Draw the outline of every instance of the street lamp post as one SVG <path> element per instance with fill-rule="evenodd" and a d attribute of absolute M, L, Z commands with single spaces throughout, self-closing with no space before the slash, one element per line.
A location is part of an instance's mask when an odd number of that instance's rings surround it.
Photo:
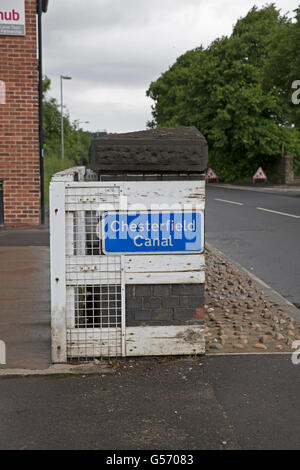
<path fill-rule="evenodd" d="M 60 78 L 61 97 L 61 148 L 62 160 L 64 160 L 64 129 L 63 110 L 63 80 L 71 80 L 72 78 L 73 77 L 65 76 L 61 75 Z"/>

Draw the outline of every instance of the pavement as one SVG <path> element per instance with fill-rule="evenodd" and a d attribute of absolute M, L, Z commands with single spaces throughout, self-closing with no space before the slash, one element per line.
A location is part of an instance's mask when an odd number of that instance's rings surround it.
<path fill-rule="evenodd" d="M 7 367 L 11 368 L 32 369 L 44 369 L 50 366 L 50 290 L 49 233 L 47 229 L 9 230 L 0 231 L 0 339 L 6 343 L 7 352 Z"/>
<path fill-rule="evenodd" d="M 290 355 L 239 355 L 177 359 L 167 358 L 123 361 L 115 365 L 115 374 L 66 377 L 62 375 L 47 377 L 0 379 L 0 450 L 18 449 L 51 450 L 156 450 L 281 449 L 300 449 L 300 407 L 299 400 L 300 380 L 299 367 L 292 364 Z"/>
<path fill-rule="evenodd" d="M 0 230 L 0 247 L 25 247 L 44 246 L 48 247 L 50 242 L 49 237 L 49 229 L 46 227 L 33 228 L 29 228 L 19 229 L 8 229 Z"/>

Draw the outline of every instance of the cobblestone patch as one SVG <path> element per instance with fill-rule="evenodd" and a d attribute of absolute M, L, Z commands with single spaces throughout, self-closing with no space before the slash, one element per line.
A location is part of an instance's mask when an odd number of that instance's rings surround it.
<path fill-rule="evenodd" d="M 280 305 L 266 297 L 265 293 L 257 283 L 249 276 L 240 272 L 229 261 L 207 249 L 206 254 L 206 267 L 207 271 L 206 278 L 206 348 L 208 353 L 269 352 L 292 352 L 292 342 L 300 339 L 300 326 Z"/>

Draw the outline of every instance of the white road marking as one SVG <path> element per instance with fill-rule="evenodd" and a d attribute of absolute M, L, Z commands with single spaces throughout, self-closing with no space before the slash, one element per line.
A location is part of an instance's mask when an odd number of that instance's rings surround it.
<path fill-rule="evenodd" d="M 214 200 L 218 201 L 223 202 L 229 203 L 241 206 L 245 204 L 237 202 L 221 199 L 215 198 Z"/>
<path fill-rule="evenodd" d="M 273 213 L 280 215 L 286 216 L 294 218 L 300 219 L 300 216 L 299 216 L 292 214 L 285 213 L 273 210 L 272 210 L 258 207 L 255 209 L 268 212 Z"/>

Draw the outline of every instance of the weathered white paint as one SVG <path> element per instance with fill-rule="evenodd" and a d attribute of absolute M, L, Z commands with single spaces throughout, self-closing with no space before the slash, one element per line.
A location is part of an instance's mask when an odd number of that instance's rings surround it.
<path fill-rule="evenodd" d="M 205 352 L 204 326 L 190 325 L 188 326 L 160 326 L 126 327 L 126 356 L 172 355 L 186 355 L 201 354 Z M 108 328 L 106 329 L 94 329 L 89 331 L 88 329 L 68 329 L 67 333 L 68 341 L 68 357 L 75 357 L 122 356 L 122 335 L 121 328 Z"/>
<path fill-rule="evenodd" d="M 4 341 L 2 340 L 0 340 L 0 365 L 6 365 L 6 345 Z"/>
<path fill-rule="evenodd" d="M 65 236 L 66 244 L 66 256 L 72 256 L 74 253 L 75 246 L 74 229 L 74 221 L 75 213 L 73 212 L 66 212 L 65 215 L 65 226 L 66 232 Z"/>
<path fill-rule="evenodd" d="M 127 327 L 126 332 L 126 356 L 168 355 L 179 355 L 200 354 L 205 352 L 205 345 L 204 330 L 203 326 L 193 325 L 187 326 L 161 326 Z"/>
<path fill-rule="evenodd" d="M 119 184 L 103 183 L 95 183 L 91 182 L 89 183 L 66 183 L 66 210 L 71 211 L 101 211 L 120 210 L 120 201 L 121 189 Z"/>
<path fill-rule="evenodd" d="M 66 292 L 65 269 L 65 184 L 61 182 L 53 182 L 50 185 L 50 250 L 51 276 L 51 322 L 52 344 L 52 361 L 55 363 L 61 363 L 66 362 L 67 358 L 66 343 Z"/>
<path fill-rule="evenodd" d="M 203 254 L 169 254 L 106 256 L 86 256 L 84 243 L 85 237 L 85 211 L 95 211 L 99 214 L 107 210 L 130 210 L 135 203 L 134 210 L 205 210 L 205 181 L 150 182 L 94 182 L 95 174 L 87 175 L 85 167 L 68 170 L 54 177 L 50 191 L 51 268 L 52 336 L 52 352 L 53 362 L 66 362 L 67 357 L 83 357 L 139 355 L 199 354 L 204 352 L 205 347 L 203 326 L 178 326 L 125 328 L 125 284 L 172 284 L 205 283 L 205 259 Z M 120 284 L 122 300 L 122 328 L 75 328 L 75 304 L 74 287 L 80 285 Z M 77 252 L 73 251 L 75 237 L 77 241 Z"/>
<path fill-rule="evenodd" d="M 205 259 L 203 254 L 181 255 L 167 255 L 161 254 L 160 256 L 154 255 L 140 255 L 126 256 L 126 273 L 138 273 L 161 272 L 182 272 L 186 271 L 188 272 L 204 270 L 205 266 Z"/>
<path fill-rule="evenodd" d="M 97 357 L 122 356 L 122 332 L 121 328 L 108 328 L 98 329 L 100 328 L 82 329 L 67 329 L 67 344 L 68 356 L 69 358 L 80 357 Z"/>
<path fill-rule="evenodd" d="M 173 272 L 133 273 L 126 273 L 126 284 L 177 284 L 200 283 L 205 283 L 205 271 L 191 272 Z"/>
<path fill-rule="evenodd" d="M 120 182 L 116 183 L 108 182 L 84 182 L 78 183 L 70 182 L 66 182 L 66 188 L 67 194 L 66 198 L 68 210 L 99 210 L 99 203 L 108 203 L 105 210 L 176 210 L 193 209 L 204 210 L 205 206 L 205 181 L 177 181 L 147 182 Z M 119 193 L 124 197 L 120 200 L 114 197 L 116 188 L 119 188 Z M 107 194 L 110 188 L 111 192 L 111 200 L 107 201 Z M 81 196 L 86 190 L 86 198 Z M 81 193 L 78 198 L 78 191 Z"/>
<path fill-rule="evenodd" d="M 122 352 L 122 356 L 125 357 L 126 355 L 126 296 L 125 275 L 125 256 L 121 256 L 121 328 L 122 346 L 121 345 Z"/>
<path fill-rule="evenodd" d="M 84 182 L 85 178 L 86 171 L 86 167 L 84 166 L 77 166 L 79 167 L 75 167 L 67 169 L 57 173 L 52 177 L 51 182 L 73 182 L 76 180 L 79 182 Z M 89 179 L 91 177 L 90 173 L 89 175 Z"/>
<path fill-rule="evenodd" d="M 105 275 L 100 276 L 100 272 L 98 276 L 90 272 L 88 273 L 84 273 L 76 275 L 70 273 L 66 273 L 66 281 L 67 285 L 71 286 L 75 286 L 94 285 L 94 286 L 101 285 L 120 285 L 121 281 L 121 276 L 116 277 L 116 276 L 113 272 L 109 273 L 102 272 Z"/>
<path fill-rule="evenodd" d="M 204 255 L 151 255 L 143 256 L 139 255 L 129 256 L 124 256 L 125 284 L 164 283 L 194 283 L 205 282 L 205 259 Z M 75 285 L 84 283 L 97 284 L 105 283 L 108 278 L 112 283 L 115 278 L 117 285 L 121 280 L 116 276 L 119 257 L 102 255 L 95 257 L 67 256 L 66 265 L 66 272 L 67 283 L 71 285 Z"/>
<path fill-rule="evenodd" d="M 74 273 L 94 271 L 114 272 L 116 268 L 116 264 L 120 263 L 120 256 L 107 256 L 103 255 L 99 256 L 83 256 L 77 255 L 79 256 L 67 256 L 66 260 L 66 264 L 68 272 L 74 272 Z"/>
<path fill-rule="evenodd" d="M 67 286 L 66 289 L 66 327 L 69 329 L 75 328 L 75 290 L 74 286 Z"/>
<path fill-rule="evenodd" d="M 122 183 L 123 194 L 127 196 L 129 205 L 134 204 L 144 204 L 146 209 L 150 209 L 154 203 L 156 206 L 167 205 L 174 205 L 173 209 L 182 210 L 186 204 L 191 204 L 195 209 L 196 205 L 199 210 L 204 210 L 205 200 L 205 181 L 165 181 L 161 182 L 144 182 Z M 167 211 L 170 207 L 166 207 Z"/>
<path fill-rule="evenodd" d="M 83 211 L 79 211 L 76 215 L 76 224 L 75 228 L 76 232 L 75 234 L 76 244 L 76 255 L 85 255 L 86 251 L 86 231 L 85 216 L 85 212 Z"/>
<path fill-rule="evenodd" d="M 205 283 L 205 272 L 203 271 L 194 272 L 168 272 L 146 273 L 125 273 L 125 284 L 171 284 Z M 95 274 L 91 272 L 86 272 L 75 274 L 66 272 L 66 283 L 71 286 L 94 285 L 103 285 L 107 284 L 116 285 L 122 282 L 117 278 L 113 272 L 107 273 L 101 277 L 99 272 L 99 277 L 95 276 Z"/>
<path fill-rule="evenodd" d="M 202 269 L 204 269 L 205 262 L 205 258 L 204 254 L 178 255 L 171 255 L 161 254 L 160 256 L 154 255 L 124 255 L 125 266 L 126 272 L 149 272 L 156 271 L 160 272 L 169 271 L 192 271 Z M 119 260 L 119 255 L 115 256 L 110 255 L 110 256 L 103 255 L 97 256 L 77 256 L 67 255 L 66 262 L 69 272 L 79 272 L 83 270 L 88 271 L 91 269 L 98 270 L 106 270 L 111 271 Z"/>

